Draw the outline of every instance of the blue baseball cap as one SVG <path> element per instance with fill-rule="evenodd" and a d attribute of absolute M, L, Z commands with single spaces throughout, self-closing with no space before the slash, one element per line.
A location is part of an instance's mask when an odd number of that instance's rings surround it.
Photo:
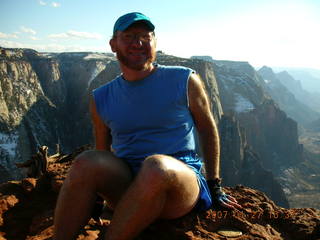
<path fill-rule="evenodd" d="M 141 21 L 145 22 L 148 27 L 153 31 L 155 28 L 155 27 L 151 21 L 150 18 L 141 13 L 137 12 L 133 12 L 124 15 L 118 18 L 119 19 L 115 22 L 113 30 L 113 34 L 114 34 L 118 31 L 124 31 L 135 22 Z"/>

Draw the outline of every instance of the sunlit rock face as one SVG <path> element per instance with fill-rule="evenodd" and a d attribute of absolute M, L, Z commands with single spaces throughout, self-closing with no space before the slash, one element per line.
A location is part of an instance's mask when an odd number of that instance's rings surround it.
<path fill-rule="evenodd" d="M 248 63 L 244 62 L 220 61 L 213 61 L 216 78 L 218 83 L 221 102 L 224 113 L 222 124 L 220 124 L 220 133 L 222 142 L 221 147 L 222 152 L 221 155 L 222 173 L 226 181 L 231 185 L 239 182 L 261 190 L 265 192 L 281 206 L 289 206 L 280 185 L 274 181 L 274 177 L 283 179 L 282 172 L 290 166 L 294 166 L 303 162 L 303 147 L 298 141 L 298 132 L 297 123 L 286 115 L 275 102 L 269 92 L 265 81 Z M 294 188 L 294 184 L 289 184 L 291 189 Z M 288 185 L 281 180 L 282 185 Z"/>
<path fill-rule="evenodd" d="M 14 178 L 24 175 L 15 168 L 14 163 L 28 159 L 31 153 L 36 150 L 37 145 L 44 141 L 48 142 L 54 140 L 58 140 L 53 130 L 56 124 L 55 122 L 56 108 L 45 95 L 42 88 L 37 75 L 27 57 L 29 51 L 19 50 L 15 49 L 9 50 L 1 49 L 0 62 L 0 104 L 1 108 L 0 117 L 0 152 L 1 156 L 0 163 L 9 173 Z"/>
<path fill-rule="evenodd" d="M 63 151 L 69 151 L 75 147 L 92 141 L 92 137 L 88 115 L 88 89 L 92 80 L 102 71 L 110 60 L 110 56 L 103 54 L 77 53 L 56 54 L 52 53 L 39 53 L 33 50 L 25 49 L 8 49 L 0 48 L 1 52 L 0 59 L 0 154 L 0 164 L 6 171 L 11 179 L 16 179 L 24 176 L 24 172 L 22 172 L 15 167 L 15 163 L 28 160 L 37 150 L 37 146 L 48 145 L 53 151 L 58 143 Z M 82 129 L 82 121 L 85 121 L 86 128 Z M 3 178 L 1 174 L 0 183 L 9 177 Z"/>

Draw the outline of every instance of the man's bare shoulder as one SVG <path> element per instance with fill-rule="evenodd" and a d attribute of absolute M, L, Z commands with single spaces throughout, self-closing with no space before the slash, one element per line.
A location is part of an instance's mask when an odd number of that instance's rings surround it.
<path fill-rule="evenodd" d="M 207 98 L 206 97 L 206 95 L 205 86 L 201 78 L 198 74 L 194 73 L 192 73 L 189 78 L 188 83 L 188 96 L 190 100 L 195 99 Z"/>

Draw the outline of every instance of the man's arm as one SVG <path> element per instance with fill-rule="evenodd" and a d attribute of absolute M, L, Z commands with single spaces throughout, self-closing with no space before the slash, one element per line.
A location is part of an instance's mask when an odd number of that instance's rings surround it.
<path fill-rule="evenodd" d="M 104 123 L 97 112 L 96 105 L 92 96 L 90 99 L 90 109 L 93 126 L 94 135 L 95 141 L 95 148 L 98 150 L 106 150 L 111 151 L 111 146 L 112 140 L 110 132 L 110 130 L 106 124 Z"/>
<path fill-rule="evenodd" d="M 214 119 L 212 114 L 209 100 L 206 93 L 204 85 L 199 76 L 195 74 L 191 74 L 189 81 L 188 90 L 189 103 L 189 107 L 195 122 L 196 127 L 199 135 L 200 144 L 203 155 L 206 168 L 206 176 L 207 180 L 220 178 L 220 146 L 218 130 Z"/>
<path fill-rule="evenodd" d="M 195 74 L 192 74 L 189 79 L 188 89 L 189 107 L 195 122 L 198 133 L 206 168 L 206 175 L 207 181 L 213 200 L 213 204 L 217 203 L 224 207 L 231 208 L 242 208 L 233 197 L 224 193 L 220 185 L 220 146 L 219 135 L 217 127 L 211 111 L 210 102 L 206 93 L 204 85 L 199 76 Z"/>

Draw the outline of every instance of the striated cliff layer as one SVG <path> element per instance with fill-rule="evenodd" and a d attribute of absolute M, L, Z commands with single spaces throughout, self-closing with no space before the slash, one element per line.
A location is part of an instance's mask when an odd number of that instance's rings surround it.
<path fill-rule="evenodd" d="M 6 178 L 0 176 L 0 182 L 20 178 L 24 173 L 17 170 L 14 163 L 27 161 L 37 150 L 37 146 L 46 145 L 53 149 L 57 143 L 61 146 L 61 151 L 70 151 L 76 147 L 92 141 L 92 137 L 88 115 L 88 88 L 91 82 L 105 67 L 109 61 L 107 55 L 97 55 L 85 53 L 65 54 L 46 54 L 26 49 L 1 49 L 0 62 L 0 105 L 1 109 L 0 116 L 0 164 L 6 173 Z M 84 120 L 86 127 L 81 127 Z"/>
<path fill-rule="evenodd" d="M 228 184 L 233 185 L 237 183 L 241 183 L 261 190 L 265 192 L 275 201 L 281 206 L 288 207 L 289 205 L 282 190 L 284 185 L 294 191 L 294 185 L 281 182 L 282 186 L 274 178 L 278 179 L 286 168 L 299 164 L 304 161 L 303 156 L 303 146 L 298 143 L 298 131 L 296 122 L 289 118 L 274 102 L 266 89 L 265 82 L 253 68 L 246 62 L 217 61 L 213 61 L 214 66 L 214 70 L 218 84 L 224 116 L 220 125 L 221 147 L 222 152 L 221 156 L 222 174 Z"/>
<path fill-rule="evenodd" d="M 61 152 L 69 152 L 77 147 L 93 142 L 88 106 L 91 90 L 111 80 L 121 72 L 114 56 L 108 54 L 94 53 L 41 53 L 26 49 L 7 49 L 1 48 L 0 63 L 0 160 L 1 170 L 0 182 L 4 182 L 10 179 L 17 179 L 26 174 L 15 167 L 15 162 L 26 162 L 37 150 L 37 146 L 47 145 L 51 151 L 59 144 Z M 169 56 L 159 52 L 157 60 L 159 64 L 172 65 L 180 65 L 193 68 L 202 78 L 208 91 L 215 119 L 219 125 L 222 142 L 221 157 L 224 183 L 232 186 L 241 183 L 254 187 L 263 191 L 281 206 L 289 207 L 281 187 L 275 178 L 279 174 L 279 169 L 285 169 L 289 166 L 302 162 L 302 146 L 297 143 L 297 125 L 290 119 L 272 102 L 262 86 L 264 82 L 250 65 L 244 62 L 217 61 L 211 62 L 195 59 L 187 59 Z M 259 180 L 263 175 L 265 181 Z M 289 188 L 293 185 L 288 183 Z"/>
<path fill-rule="evenodd" d="M 303 161 L 302 154 L 303 148 L 298 142 L 298 134 L 297 123 L 286 115 L 274 102 L 268 92 L 264 91 L 265 87 L 264 81 L 248 63 L 240 62 L 216 61 L 217 67 L 215 71 L 219 85 L 219 89 L 224 112 L 230 115 L 235 115 L 240 125 L 244 129 L 247 142 L 261 158 L 264 167 L 272 171 L 278 171 L 279 167 L 291 166 Z"/>
<path fill-rule="evenodd" d="M 1 109 L 0 114 L 0 164 L 7 172 L 12 177 L 21 176 L 21 174 L 14 166 L 15 161 L 27 160 L 32 153 L 36 151 L 36 147 L 40 142 L 57 141 L 58 139 L 54 130 L 58 125 L 56 121 L 56 108 L 52 103 L 45 95 L 38 78 L 32 66 L 26 57 L 24 50 L 5 50 L 1 49 L 0 62 L 0 105 Z"/>

